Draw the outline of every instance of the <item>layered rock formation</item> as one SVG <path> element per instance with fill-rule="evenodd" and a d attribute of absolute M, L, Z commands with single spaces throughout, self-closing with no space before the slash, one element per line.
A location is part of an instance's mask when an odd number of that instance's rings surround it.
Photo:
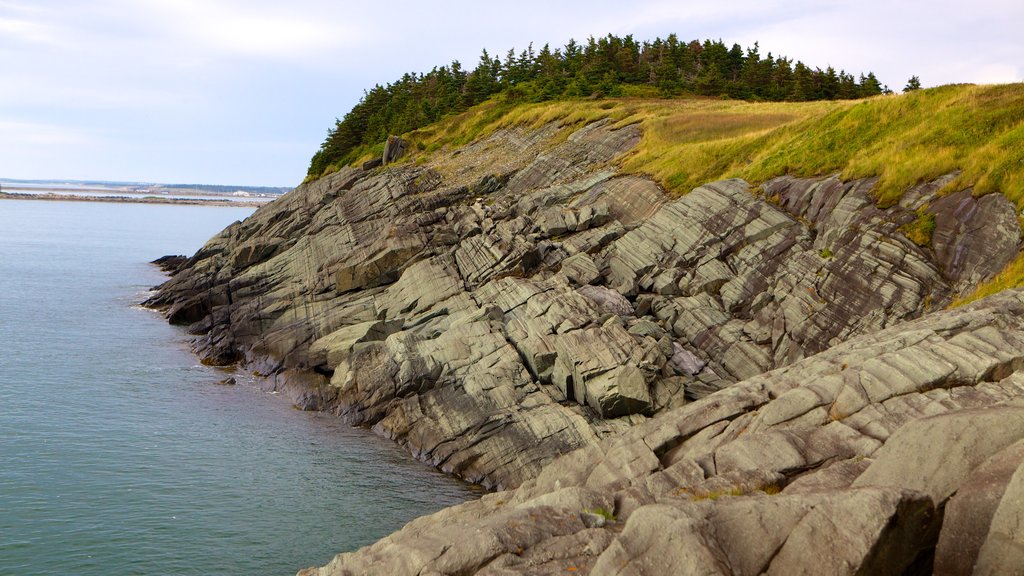
<path fill-rule="evenodd" d="M 1024 471 L 1024 302 L 1024 292 L 1015 290 L 951 312 L 945 312 L 850 340 L 816 356 L 753 378 L 661 415 L 611 439 L 561 457 L 514 491 L 501 492 L 416 520 L 397 533 L 355 553 L 339 555 L 329 566 L 305 574 L 486 574 L 586 572 L 598 574 L 784 574 L 1015 573 L 1023 566 L 1020 486 Z"/>
<path fill-rule="evenodd" d="M 945 178 L 910 189 L 900 204 L 882 210 L 870 195 L 874 180 L 778 178 L 755 189 L 740 179 L 709 183 L 674 201 L 647 178 L 617 174 L 613 161 L 639 141 L 639 130 L 598 121 L 560 140 L 557 127 L 503 130 L 427 163 L 346 169 L 309 183 L 222 232 L 181 266 L 150 302 L 197 335 L 196 350 L 210 364 L 244 362 L 305 408 L 331 411 L 392 438 L 443 470 L 492 488 L 521 488 L 424 519 L 359 555 L 341 557 L 325 573 L 360 573 L 385 561 L 382 573 L 597 569 L 602 573 L 648 572 L 688 562 L 723 572 L 799 571 L 798 548 L 851 538 L 857 542 L 836 564 L 871 571 L 878 566 L 923 567 L 933 556 L 943 505 L 965 477 L 952 478 L 941 488 L 893 480 L 892 467 L 932 430 L 921 417 L 939 413 L 980 423 L 1018 417 L 1015 406 L 999 407 L 999 418 L 955 416 L 958 410 L 1010 401 L 1016 393 L 1017 325 L 1001 317 L 1021 307 L 1013 295 L 967 312 L 945 313 L 906 325 L 999 271 L 1017 255 L 1020 233 L 1015 208 L 1000 194 L 974 198 L 969 191 L 939 198 Z M 978 517 L 966 496 L 958 516 L 965 532 L 1009 519 L 999 515 L 998 494 L 1013 493 L 1014 452 L 1007 452 L 975 482 L 991 516 Z M 935 221 L 930 245 L 919 246 L 904 234 L 922 217 Z M 782 495 L 717 499 L 717 495 L 767 489 Z M 851 518 L 851 527 L 826 526 L 833 514 Z M 760 548 L 730 543 L 735 535 L 759 541 Z M 456 522 L 470 525 L 463 537 L 450 532 Z M 1017 440 L 1011 430 L 1002 450 Z"/>

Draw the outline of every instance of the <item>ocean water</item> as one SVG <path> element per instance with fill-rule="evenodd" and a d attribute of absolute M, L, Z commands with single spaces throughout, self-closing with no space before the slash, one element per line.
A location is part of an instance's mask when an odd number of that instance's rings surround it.
<path fill-rule="evenodd" d="M 282 398 L 265 393 L 242 378 L 237 386 L 216 385 L 227 373 L 200 365 L 188 349 L 186 334 L 137 305 L 164 276 L 146 262 L 168 253 L 191 254 L 222 227 L 251 213 L 252 209 L 190 206 L 0 201 L 0 575 L 64 574 L 83 575 L 154 574 L 292 574 L 301 567 L 328 562 L 335 552 L 357 549 L 397 529 L 412 518 L 479 495 L 474 489 L 416 462 L 390 442 L 326 416 L 298 411 Z"/>

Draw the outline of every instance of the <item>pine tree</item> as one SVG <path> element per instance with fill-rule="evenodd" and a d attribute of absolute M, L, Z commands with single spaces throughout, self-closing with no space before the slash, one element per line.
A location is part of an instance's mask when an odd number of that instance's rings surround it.
<path fill-rule="evenodd" d="M 787 99 L 794 101 L 806 101 L 812 99 L 814 95 L 814 87 L 811 72 L 802 62 L 798 61 L 794 67 L 792 88 Z"/>
<path fill-rule="evenodd" d="M 510 49 L 502 60 L 483 50 L 477 67 L 466 72 L 459 61 L 421 73 L 407 73 L 393 83 L 373 88 L 333 127 L 310 162 L 309 175 L 317 177 L 333 165 L 349 162 L 365 152 L 365 147 L 379 143 L 389 135 L 405 133 L 482 102 L 496 94 L 503 94 L 507 101 L 541 101 L 564 98 L 622 95 L 626 85 L 656 87 L 662 96 L 669 97 L 689 92 L 714 97 L 726 95 L 733 98 L 773 100 L 808 100 L 826 98 L 860 98 L 891 92 L 870 72 L 855 81 L 853 75 L 829 67 L 824 71 L 784 57 L 760 56 L 758 43 L 746 51 L 736 43 L 729 48 L 722 40 L 681 42 L 675 34 L 649 42 L 637 42 L 632 36 L 618 37 L 610 34 L 597 40 L 592 36 L 582 45 L 571 39 L 561 51 L 545 45 L 538 53 L 531 44 L 520 52 Z M 920 89 L 920 79 L 913 75 L 903 91 Z"/>
<path fill-rule="evenodd" d="M 873 73 L 869 72 L 867 76 L 861 75 L 861 95 L 864 97 L 875 96 L 883 93 L 883 88 Z"/>
<path fill-rule="evenodd" d="M 921 88 L 920 80 L 918 76 L 914 75 L 915 76 L 911 76 L 903 90 L 905 92 L 920 90 Z"/>

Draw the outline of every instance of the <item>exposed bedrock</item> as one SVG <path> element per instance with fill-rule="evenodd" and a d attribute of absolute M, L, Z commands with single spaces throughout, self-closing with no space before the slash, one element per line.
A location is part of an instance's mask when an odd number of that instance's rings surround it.
<path fill-rule="evenodd" d="M 736 383 L 825 351 L 850 339 L 918 318 L 999 271 L 1017 253 L 1020 233 L 1013 207 L 1000 194 L 975 198 L 967 191 L 939 198 L 944 178 L 912 189 L 903 204 L 880 210 L 870 195 L 873 180 L 778 178 L 755 190 L 740 179 L 709 183 L 673 201 L 650 179 L 618 173 L 613 161 L 640 141 L 639 128 L 593 123 L 560 140 L 554 125 L 535 130 L 506 129 L 428 162 L 345 169 L 306 184 L 223 231 L 183 264 L 150 302 L 196 335 L 195 350 L 208 364 L 242 363 L 266 376 L 303 408 L 330 411 L 391 438 L 442 470 L 491 487 L 512 488 L 536 476 L 552 458 L 645 423 L 651 417 L 701 398 L 728 398 Z M 936 221 L 931 246 L 919 247 L 900 231 L 927 212 Z M 838 410 L 858 407 L 852 389 L 837 401 Z M 737 447 L 720 461 L 740 466 L 744 456 Z M 779 444 L 763 447 L 803 463 Z M 902 510 L 892 494 L 871 493 Z"/>
<path fill-rule="evenodd" d="M 379 574 L 552 574 L 573 571 L 598 574 L 1015 574 L 1022 565 L 1022 493 L 1024 464 L 1024 291 L 1010 291 L 954 311 L 945 311 L 847 341 L 817 355 L 742 381 L 694 402 L 667 411 L 620 434 L 558 458 L 515 490 L 501 492 L 415 520 L 394 534 L 356 552 L 338 555 L 328 566 L 303 572 L 308 575 Z"/>

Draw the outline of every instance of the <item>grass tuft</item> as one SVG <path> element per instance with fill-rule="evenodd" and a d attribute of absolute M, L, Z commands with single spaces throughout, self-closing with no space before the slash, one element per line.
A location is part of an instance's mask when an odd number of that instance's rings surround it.
<path fill-rule="evenodd" d="M 921 247 L 930 247 L 932 243 L 932 237 L 936 227 L 936 216 L 922 208 L 917 211 L 917 218 L 913 221 L 903 225 L 899 229 L 910 240 Z"/>

